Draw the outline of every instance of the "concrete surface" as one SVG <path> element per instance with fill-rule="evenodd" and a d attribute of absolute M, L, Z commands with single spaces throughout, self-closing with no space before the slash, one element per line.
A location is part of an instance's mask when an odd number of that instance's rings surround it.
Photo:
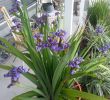
<path fill-rule="evenodd" d="M 12 88 L 7 88 L 7 87 L 10 83 L 10 78 L 4 78 L 4 74 L 8 73 L 7 72 L 7 71 L 0 69 L 0 100 L 10 100 L 17 95 L 18 95 L 25 92 L 30 90 L 29 87 L 31 87 L 35 88 L 35 87 L 29 80 L 22 76 L 20 78 L 20 84 L 24 86 L 23 87 L 19 86 L 20 85 L 14 86 L 10 87 Z M 12 56 L 8 61 L 6 64 L 7 65 L 12 65 L 12 64 L 16 66 L 23 65 L 25 66 L 25 64 L 20 60 L 17 58 L 14 62 L 14 58 L 16 57 Z M 26 85 L 26 86 L 23 85 L 27 84 Z"/>

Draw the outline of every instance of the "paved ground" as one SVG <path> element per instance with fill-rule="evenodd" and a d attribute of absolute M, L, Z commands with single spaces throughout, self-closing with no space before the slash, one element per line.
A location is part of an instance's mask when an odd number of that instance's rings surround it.
<path fill-rule="evenodd" d="M 22 93 L 29 90 L 27 86 L 29 86 L 34 87 L 34 85 L 28 80 L 22 76 L 21 76 L 20 80 L 21 84 L 25 85 L 24 84 L 28 85 L 24 87 L 16 86 L 14 86 L 8 89 L 7 87 L 10 82 L 10 79 L 8 78 L 4 78 L 3 75 L 8 72 L 4 70 L 2 70 L 0 68 L 0 100 L 11 100 L 13 97 Z M 13 64 L 14 57 L 11 57 L 9 61 L 8 60 L 7 65 L 11 65 L 12 64 L 17 66 L 22 65 L 24 65 L 24 63 L 18 59 L 17 58 Z"/>

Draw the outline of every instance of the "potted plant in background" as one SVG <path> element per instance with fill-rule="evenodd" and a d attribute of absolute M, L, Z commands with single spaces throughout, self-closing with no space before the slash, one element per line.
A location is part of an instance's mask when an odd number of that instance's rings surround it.
<path fill-rule="evenodd" d="M 52 27 L 51 32 L 46 30 L 48 30 L 48 25 L 47 23 L 43 23 L 44 27 L 43 27 L 42 31 L 38 31 L 34 33 L 33 33 L 28 16 L 27 11 L 26 5 L 24 1 L 25 0 L 22 0 L 22 2 L 23 6 L 20 7 L 18 6 L 19 13 L 15 14 L 20 18 L 22 27 L 20 27 L 20 32 L 23 38 L 23 46 L 26 50 L 26 52 L 22 52 L 17 48 L 11 45 L 8 41 L 3 38 L 0 37 L 0 39 L 7 47 L 0 45 L 0 49 L 1 48 L 21 59 L 23 61 L 28 65 L 29 69 L 26 69 L 25 66 L 15 66 L 17 67 L 12 66 L 0 65 L 0 68 L 7 70 L 10 70 L 3 76 L 11 78 L 11 82 L 8 86 L 8 88 L 10 88 L 18 83 L 19 83 L 20 74 L 22 74 L 27 78 L 33 83 L 37 86 L 36 87 L 29 91 L 13 98 L 12 100 L 64 100 L 77 100 L 78 98 L 79 97 L 85 100 L 108 100 L 102 96 L 98 96 L 85 92 L 79 91 L 74 88 L 73 89 L 73 84 L 77 82 L 79 78 L 86 75 L 90 76 L 94 76 L 93 71 L 97 71 L 99 69 L 98 66 L 104 65 L 102 64 L 106 62 L 106 57 L 103 56 L 94 58 L 88 58 L 88 51 L 91 49 L 92 45 L 96 43 L 97 39 L 93 42 L 92 40 L 90 44 L 90 45 L 81 50 L 80 49 L 80 44 L 83 37 L 83 34 L 85 27 L 78 28 L 78 32 L 77 32 L 67 40 L 66 41 L 64 37 L 66 33 L 64 30 L 62 30 Z M 81 70 L 79 69 L 84 69 L 86 66 L 86 70 Z"/>

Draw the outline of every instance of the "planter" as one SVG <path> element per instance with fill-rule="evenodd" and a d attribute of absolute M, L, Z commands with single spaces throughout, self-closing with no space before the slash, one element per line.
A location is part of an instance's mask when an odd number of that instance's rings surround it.
<path fill-rule="evenodd" d="M 79 82 L 76 81 L 73 85 L 73 89 L 74 88 L 82 92 L 82 88 L 80 83 L 79 85 Z M 79 97 L 78 100 L 81 100 L 81 97 Z"/>
<path fill-rule="evenodd" d="M 43 5 L 42 6 L 44 11 L 48 13 L 50 13 L 54 11 L 54 7 L 52 3 L 43 3 Z"/>

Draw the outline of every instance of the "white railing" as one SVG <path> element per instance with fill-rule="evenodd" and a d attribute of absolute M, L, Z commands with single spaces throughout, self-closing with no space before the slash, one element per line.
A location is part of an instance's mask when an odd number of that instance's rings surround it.
<path fill-rule="evenodd" d="M 73 33 L 73 18 L 74 20 L 73 12 L 74 8 L 73 10 L 74 6 L 74 3 L 76 0 L 65 0 L 65 6 L 64 19 L 64 29 L 68 32 L 68 36 L 67 37 L 73 34 L 72 31 Z M 85 0 L 77 0 L 78 1 L 80 2 L 79 9 L 79 19 L 78 17 L 79 20 L 78 25 L 81 25 L 79 26 L 83 25 L 83 20 L 84 12 Z"/>
<path fill-rule="evenodd" d="M 1 28 L 0 33 L 0 37 L 3 37 L 9 34 L 10 30 L 8 26 L 7 25 L 6 21 L 2 21 L 4 22 L 0 23 L 0 30 Z M 36 8 L 35 10 L 36 4 L 35 2 L 34 4 L 33 4 L 28 7 L 28 11 L 29 13 L 28 12 L 29 16 L 30 17 L 34 14 L 36 13 Z M 11 19 L 15 18 L 15 16 L 12 16 Z M 34 8 L 34 9 L 33 10 L 33 8 Z"/>

